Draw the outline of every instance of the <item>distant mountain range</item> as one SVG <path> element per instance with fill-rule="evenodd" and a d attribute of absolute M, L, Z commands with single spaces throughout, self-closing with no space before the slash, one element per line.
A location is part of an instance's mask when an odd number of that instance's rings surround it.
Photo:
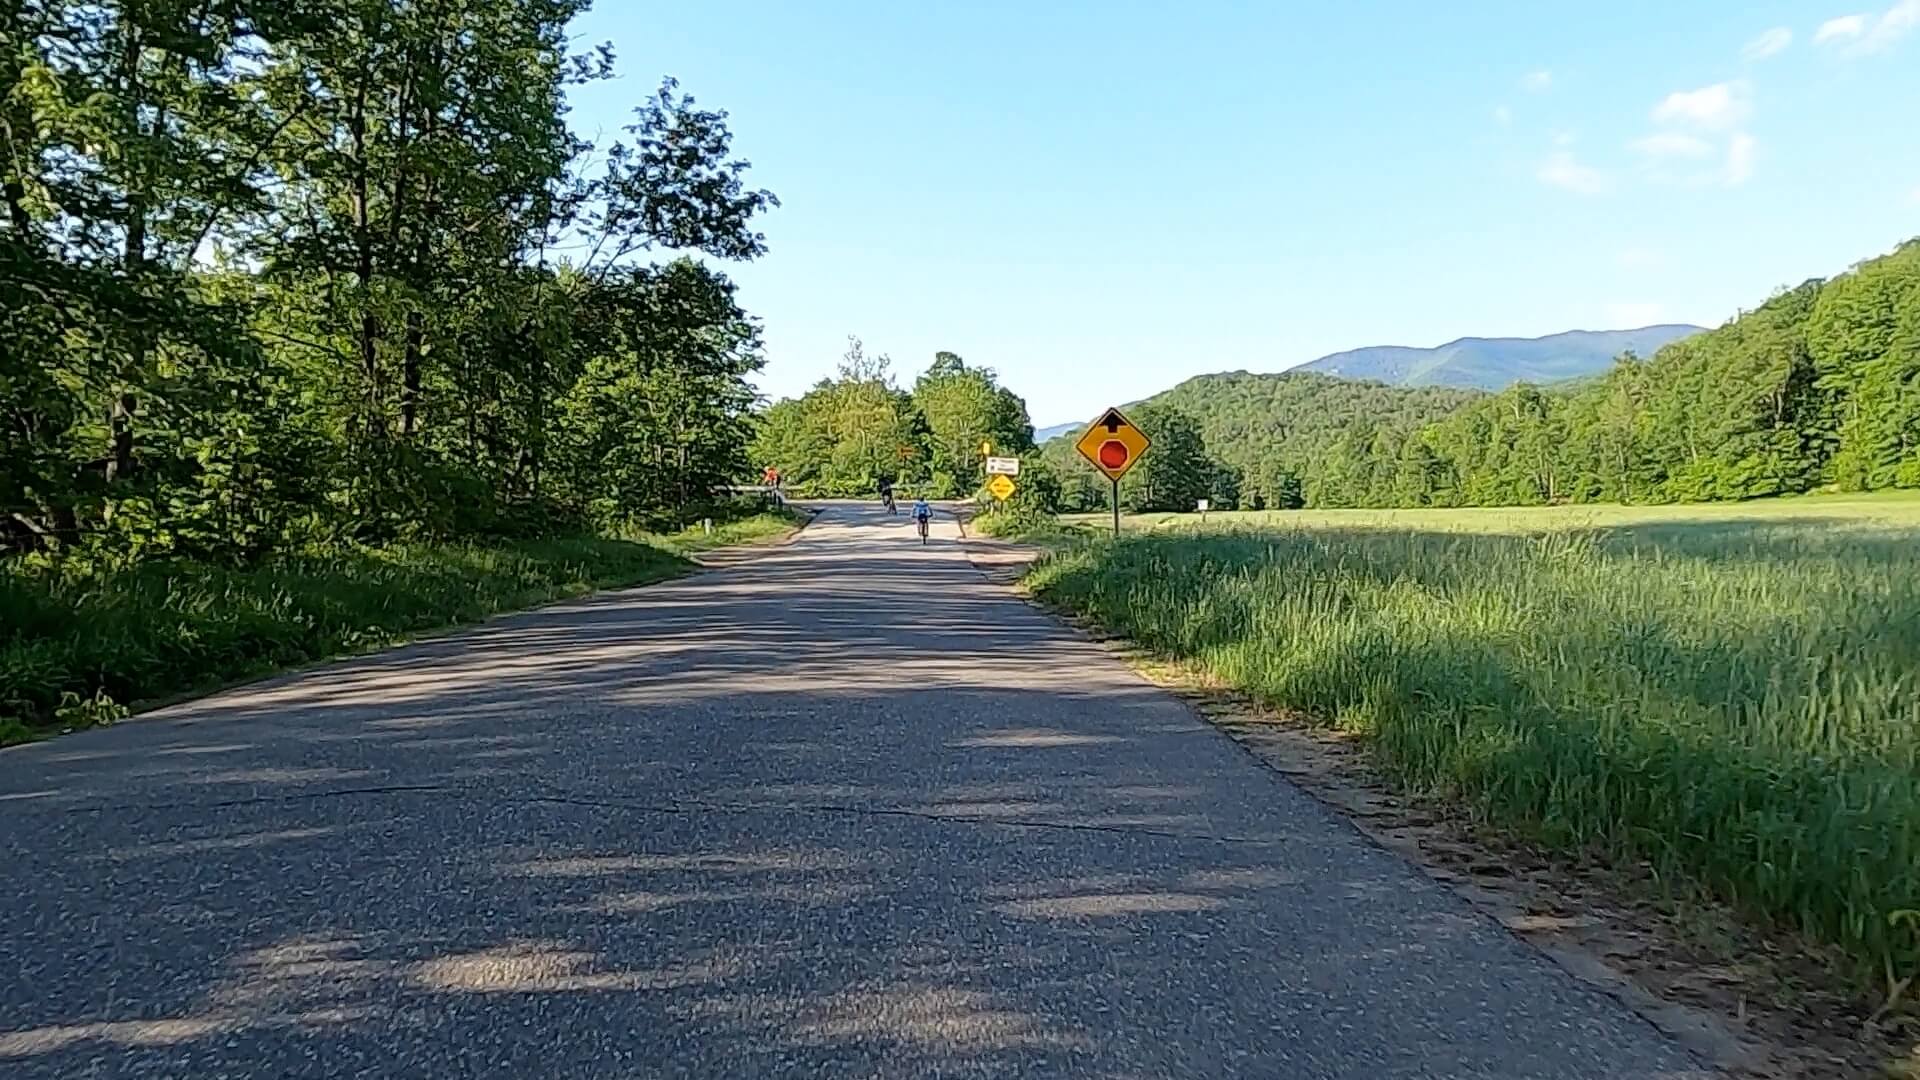
<path fill-rule="evenodd" d="M 1665 345 L 1703 331 L 1702 326 L 1667 324 L 1619 331 L 1572 331 L 1539 338 L 1464 338 L 1433 348 L 1385 346 L 1363 348 L 1329 355 L 1292 369 L 1355 379 L 1374 380 L 1397 386 L 1448 386 L 1498 391 L 1519 382 L 1542 384 L 1595 375 L 1606 371 L 1617 357 L 1628 350 L 1646 359 Z"/>
<path fill-rule="evenodd" d="M 1353 380 L 1370 380 L 1403 387 L 1435 386 L 1498 391 L 1520 382 L 1544 384 L 1588 377 L 1605 372 L 1619 355 L 1629 351 L 1647 359 L 1665 345 L 1701 332 L 1704 328 L 1686 324 L 1663 324 L 1634 329 L 1610 331 L 1571 331 L 1538 338 L 1464 338 L 1433 348 L 1375 346 L 1335 353 L 1292 368 L 1288 372 L 1310 372 Z M 1037 444 L 1082 428 L 1084 422 L 1053 425 L 1035 431 Z"/>

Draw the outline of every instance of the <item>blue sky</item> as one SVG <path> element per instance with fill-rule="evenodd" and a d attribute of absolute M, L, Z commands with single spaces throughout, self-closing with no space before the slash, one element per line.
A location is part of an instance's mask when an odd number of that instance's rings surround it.
<path fill-rule="evenodd" d="M 1920 0 L 1564 4 L 1003 2 L 646 4 L 605 0 L 575 28 L 581 45 L 612 41 L 623 77 L 576 94 L 576 125 L 611 134 L 663 73 L 708 105 L 729 110 L 737 148 L 784 204 L 764 221 L 772 253 L 757 263 L 727 267 L 766 329 L 768 395 L 792 396 L 832 371 L 851 333 L 890 356 L 905 383 L 942 348 L 997 369 L 1041 424 L 1078 419 L 1206 371 L 1282 369 L 1332 351 L 1372 344 L 1434 345 L 1464 335 L 1530 335 L 1671 321 L 1717 324 L 1781 286 L 1835 273 L 1920 231 Z"/>

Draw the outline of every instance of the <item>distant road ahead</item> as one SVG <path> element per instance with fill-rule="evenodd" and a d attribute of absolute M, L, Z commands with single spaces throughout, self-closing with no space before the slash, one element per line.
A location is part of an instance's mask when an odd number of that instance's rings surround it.
<path fill-rule="evenodd" d="M 1249 758 L 1187 709 L 973 570 L 946 520 L 923 550 L 906 518 L 835 506 L 792 544 L 720 572 L 505 618 L 469 632 L 239 690 L 140 720 L 0 755 L 0 1075 L 15 1077 L 353 1076 L 620 1077 L 1450 1077 L 1651 1080 L 1695 1075 L 1687 1058 L 1636 1017 L 1589 991 Z"/>

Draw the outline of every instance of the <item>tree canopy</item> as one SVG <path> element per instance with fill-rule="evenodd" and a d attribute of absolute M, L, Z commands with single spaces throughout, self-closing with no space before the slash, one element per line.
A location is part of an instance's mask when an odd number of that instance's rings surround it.
<path fill-rule="evenodd" d="M 760 336 L 725 278 L 701 261 L 646 262 L 656 248 L 737 261 L 765 250 L 754 223 L 776 200 L 749 185 L 722 112 L 701 108 L 670 79 L 639 104 L 621 139 L 595 146 L 567 126 L 567 89 L 612 73 L 610 50 L 569 53 L 568 27 L 585 0 L 234 0 L 222 3 L 46 1 L 12 8 L 0 69 L 0 550 L 244 559 L 310 540 L 480 534 L 686 516 L 744 468 Z"/>
<path fill-rule="evenodd" d="M 943 498 L 972 494 L 984 480 L 981 447 L 989 444 L 993 454 L 1015 456 L 1033 450 L 1033 432 L 1024 401 L 1000 385 L 993 370 L 970 365 L 954 353 L 941 351 L 909 392 L 896 386 L 889 356 L 868 357 L 863 341 L 852 336 L 835 378 L 822 381 L 802 397 L 778 402 L 763 411 L 752 455 L 756 465 L 778 467 L 791 489 L 808 495 L 870 496 L 883 478 Z"/>

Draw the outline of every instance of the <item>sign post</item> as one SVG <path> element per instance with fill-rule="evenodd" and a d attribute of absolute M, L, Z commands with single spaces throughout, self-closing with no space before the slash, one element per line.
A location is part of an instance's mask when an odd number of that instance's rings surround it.
<path fill-rule="evenodd" d="M 1004 473 L 996 473 L 989 478 L 986 487 L 987 491 L 995 498 L 1003 502 L 1014 494 L 1016 485 L 1009 475 Z"/>
<path fill-rule="evenodd" d="M 1089 426 L 1077 442 L 1075 447 L 1081 455 L 1109 478 L 1111 485 L 1114 536 L 1118 537 L 1120 529 L 1119 481 L 1138 461 L 1151 444 L 1149 437 L 1115 408 L 1109 408 L 1102 417 Z"/>
<path fill-rule="evenodd" d="M 987 457 L 985 471 L 989 476 L 996 475 L 1018 476 L 1020 471 L 1020 460 L 1016 457 Z"/>

